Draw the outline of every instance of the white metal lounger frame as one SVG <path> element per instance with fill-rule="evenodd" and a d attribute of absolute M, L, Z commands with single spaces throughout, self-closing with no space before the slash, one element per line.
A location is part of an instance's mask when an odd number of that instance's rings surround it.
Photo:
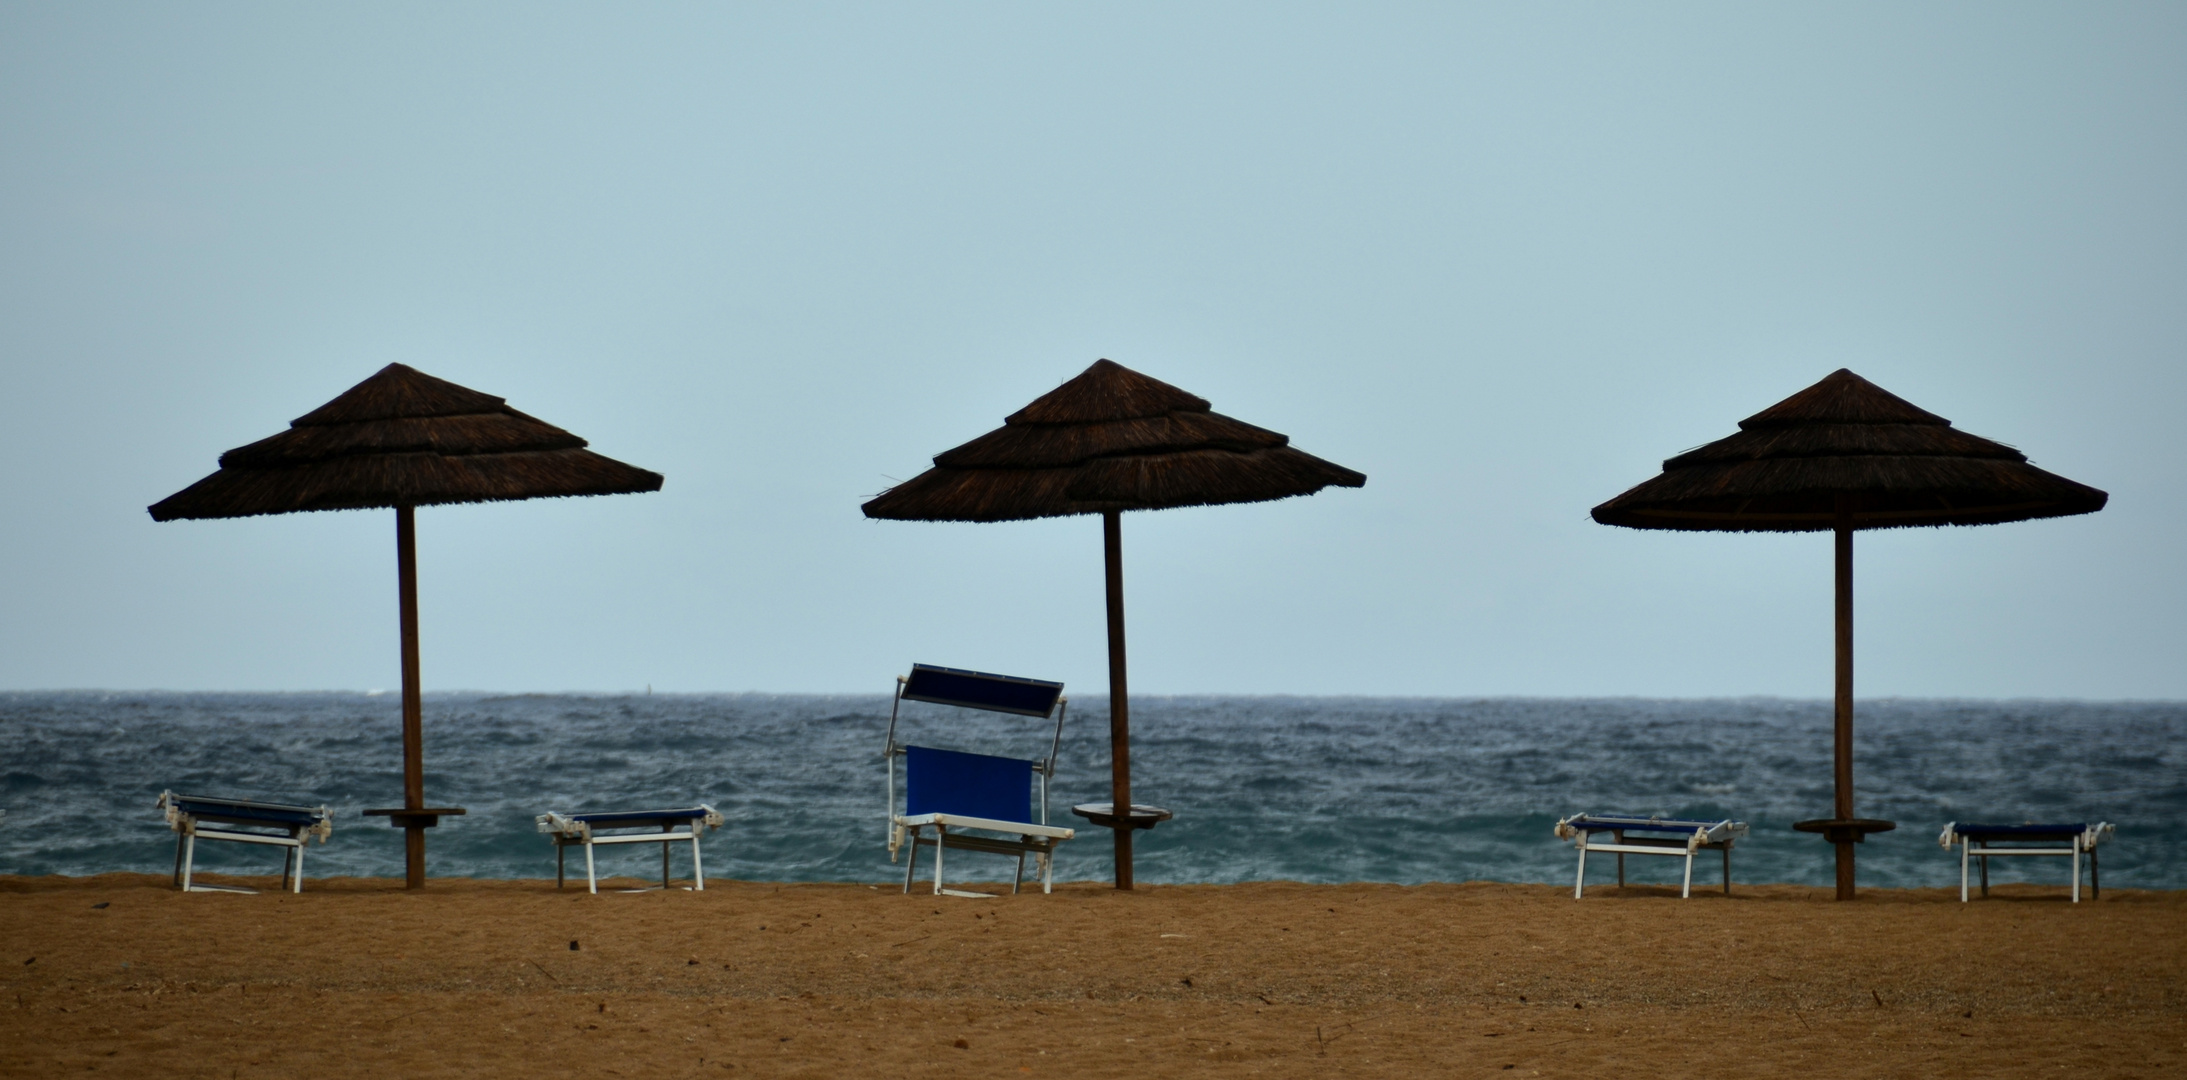
<path fill-rule="evenodd" d="M 1043 893 L 1052 893 L 1054 848 L 1062 841 L 1075 838 L 1075 829 L 1049 825 L 1049 789 L 1060 747 L 1060 736 L 1069 699 L 1057 696 L 1050 754 L 1034 763 L 1039 779 L 1039 823 L 1018 823 L 938 813 L 907 816 L 897 813 L 896 761 L 909 749 L 894 738 L 908 677 L 898 675 L 892 703 L 885 755 L 887 766 L 888 849 L 893 863 L 900 849 L 908 844 L 904 890 L 907 894 L 914 879 L 918 849 L 923 845 L 935 849 L 934 894 L 984 898 L 987 894 L 943 887 L 944 849 L 951 847 L 1017 856 L 1012 893 L 1020 892 L 1026 856 L 1035 856 Z M 1016 840 L 948 831 L 953 828 L 1018 834 Z M 924 834 L 931 827 L 934 837 Z"/>
<path fill-rule="evenodd" d="M 2092 891 L 2100 897 L 2100 884 L 2097 879 L 2096 846 L 2115 832 L 2115 826 L 2109 823 L 2090 824 L 2071 834 L 2067 843 L 2061 845 L 2055 842 L 2040 846 L 2037 840 L 2021 841 L 2009 835 L 1992 838 L 1960 834 L 1955 822 L 1946 824 L 1938 843 L 1948 851 L 1956 843 L 1960 846 L 1961 901 L 1969 902 L 1969 860 L 1979 860 L 1980 885 L 1982 896 L 1988 896 L 1988 859 L 1992 857 L 2023 856 L 2056 856 L 2072 858 L 2071 902 L 2078 903 L 2080 899 L 2081 854 L 2088 853 Z M 1995 841 L 2016 842 L 2021 846 L 2003 847 L 1990 846 Z"/>
<path fill-rule="evenodd" d="M 287 829 L 287 835 L 247 831 L 234 825 L 212 825 L 181 807 L 188 798 L 164 790 L 156 806 L 164 811 L 167 823 L 178 836 L 173 881 L 183 891 L 256 893 L 248 887 L 193 883 L 195 844 L 200 839 L 284 847 L 281 889 L 300 894 L 304 843 L 315 836 L 323 845 L 332 832 L 331 816 L 326 806 L 311 808 L 233 800 L 218 800 L 239 807 L 257 807 L 317 815 L 315 824 L 264 822 L 264 827 Z"/>
<path fill-rule="evenodd" d="M 1052 862 L 1055 845 L 1076 835 L 1072 828 L 934 813 L 894 818 L 910 848 L 907 858 L 904 891 L 908 893 L 914 878 L 919 846 L 933 846 L 935 894 L 982 898 L 989 894 L 943 887 L 944 850 L 954 848 L 1018 856 L 1011 893 L 1020 892 L 1026 855 L 1035 856 L 1044 894 L 1052 892 Z M 948 831 L 952 828 L 982 830 L 1018 834 L 1019 840 Z M 931 839 L 923 832 L 930 827 L 935 831 Z"/>
<path fill-rule="evenodd" d="M 723 816 L 709 805 L 701 804 L 693 809 L 705 811 L 702 816 L 679 817 L 675 819 L 687 823 L 685 831 L 676 831 L 670 821 L 661 821 L 659 833 L 597 833 L 592 822 L 580 819 L 588 815 L 567 815 L 551 812 L 535 817 L 536 830 L 550 837 L 557 851 L 557 890 L 565 886 L 564 858 L 568 846 L 584 846 L 589 893 L 597 896 L 598 888 L 594 849 L 596 845 L 639 843 L 657 843 L 661 845 L 663 891 L 671 888 L 670 863 L 670 844 L 690 842 L 693 862 L 692 892 L 705 889 L 701 848 L 701 826 L 711 830 L 724 824 Z M 602 823 L 602 829 L 645 828 L 653 822 L 634 822 L 628 825 Z M 623 816 L 642 817 L 644 812 L 634 812 Z"/>
<path fill-rule="evenodd" d="M 1680 898 L 1690 898 L 1694 853 L 1710 848 L 1723 852 L 1723 892 L 1730 895 L 1730 850 L 1735 842 L 1749 833 L 1747 824 L 1728 820 L 1711 822 L 1604 815 L 1579 814 L 1559 821 L 1554 829 L 1559 838 L 1573 840 L 1579 853 L 1573 898 L 1582 899 L 1587 858 L 1590 851 L 1612 852 L 1618 855 L 1618 885 L 1624 886 L 1624 855 L 1637 854 L 1682 857 L 1685 861 Z M 1612 832 L 1614 842 L 1606 844 L 1589 841 L 1590 832 Z M 1656 836 L 1626 836 L 1627 830 L 1651 832 Z"/>

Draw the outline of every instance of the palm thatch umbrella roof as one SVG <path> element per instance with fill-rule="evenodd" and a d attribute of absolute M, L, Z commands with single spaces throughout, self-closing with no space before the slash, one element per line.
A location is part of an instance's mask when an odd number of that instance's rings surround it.
<path fill-rule="evenodd" d="M 2088 513 L 2104 507 L 2106 493 L 2037 468 L 2019 450 L 1966 432 L 1843 368 L 1812 386 L 1740 422 L 1741 432 L 1667 459 L 1659 475 L 1594 508 L 1592 515 L 1599 523 L 1637 528 L 1709 531 L 1824 531 L 1835 529 L 1840 499 L 1850 497 L 1854 528 L 1973 525 Z"/>
<path fill-rule="evenodd" d="M 1115 829 L 1117 887 L 1132 888 L 1131 834 L 1168 814 L 1131 801 L 1120 516 L 1123 511 L 1265 501 L 1312 494 L 1327 486 L 1362 487 L 1365 475 L 1292 448 L 1287 436 L 1212 412 L 1209 401 L 1103 358 L 1074 378 L 1007 417 L 1003 427 L 934 457 L 934 467 L 868 501 L 861 508 L 868 517 L 903 520 L 992 522 L 1090 514 L 1103 516 L 1109 640 L 1112 802 L 1077 809 L 1091 821 Z"/>
<path fill-rule="evenodd" d="M 307 511 L 398 507 L 656 491 L 664 477 L 593 453 L 582 438 L 509 407 L 503 399 L 442 380 L 399 363 L 388 366 L 326 404 L 293 421 L 288 431 L 223 453 L 216 472 L 148 509 L 154 520 L 225 518 Z"/>
<path fill-rule="evenodd" d="M 1836 846 L 1837 896 L 1855 897 L 1854 844 L 1894 823 L 1853 816 L 1853 534 L 1859 529 L 1982 524 L 2091 513 L 2104 507 L 2107 493 L 2037 468 L 2010 446 L 1957 430 L 1947 421 L 1842 368 L 1810 387 L 1740 422 L 1741 432 L 1667 459 L 1661 474 L 1592 509 L 1597 523 L 1644 529 L 1752 532 L 1832 531 L 1835 535 L 1836 650 L 1833 817 L 1796 823 L 1795 828 L 1821 834 Z"/>
<path fill-rule="evenodd" d="M 872 518 L 939 521 L 1000 521 L 1272 500 L 1310 494 L 1328 486 L 1361 487 L 1366 476 L 1290 447 L 1287 436 L 1212 412 L 1207 400 L 1103 358 L 1076 377 L 1006 418 L 1003 427 L 934 457 L 933 468 L 865 503 L 863 513 Z"/>
<path fill-rule="evenodd" d="M 425 804 L 422 760 L 422 724 L 414 513 L 417 506 L 656 491 L 664 477 L 590 452 L 584 439 L 508 407 L 503 399 L 439 379 L 401 364 L 391 364 L 326 404 L 293 421 L 289 430 L 220 455 L 218 471 L 147 509 L 155 521 L 226 518 L 322 510 L 393 508 L 396 512 L 397 565 L 403 697 L 404 806 L 370 812 L 406 830 L 406 878 L 411 889 L 425 884 L 425 829 L 462 809 Z"/>

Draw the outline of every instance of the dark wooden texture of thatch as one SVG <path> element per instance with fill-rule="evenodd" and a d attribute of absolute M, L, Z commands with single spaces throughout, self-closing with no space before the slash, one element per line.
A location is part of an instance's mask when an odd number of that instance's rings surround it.
<path fill-rule="evenodd" d="M 1849 496 L 1855 528 L 1986 524 L 2094 512 L 2106 505 L 2106 493 L 2034 467 L 2019 450 L 1954 429 L 1948 422 L 1841 368 L 1814 385 L 1741 422 L 1739 433 L 1664 461 L 1663 473 L 1594 508 L 1592 515 L 1599 523 L 1640 528 L 1709 531 L 1822 531 L 1834 529 L 1839 495 Z"/>
<path fill-rule="evenodd" d="M 664 477 L 590 452 L 584 439 L 508 407 L 502 398 L 474 391 L 397 364 L 391 364 L 323 406 L 294 421 L 288 431 L 222 454 L 218 471 L 148 509 L 154 520 L 222 518 L 305 511 L 397 507 L 655 491 Z"/>
<path fill-rule="evenodd" d="M 1261 501 L 1311 494 L 1327 486 L 1361 487 L 1366 476 L 1289 447 L 1288 437 L 1211 412 L 1208 401 L 1105 359 L 1005 419 L 1005 426 L 934 457 L 935 467 L 863 504 L 863 513 L 872 518 L 948 521 L 996 521 Z"/>

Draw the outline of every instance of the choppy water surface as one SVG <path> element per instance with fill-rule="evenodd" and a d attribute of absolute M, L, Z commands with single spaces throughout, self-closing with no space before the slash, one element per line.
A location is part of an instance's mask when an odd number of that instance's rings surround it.
<path fill-rule="evenodd" d="M 1550 835 L 1555 818 L 1583 810 L 1739 817 L 1755 830 L 1734 856 L 1737 879 L 1827 884 L 1830 848 L 1789 828 L 1794 819 L 1827 816 L 1830 800 L 1829 703 L 1779 700 L 1486 700 L 1152 697 L 1133 700 L 1136 797 L 1174 809 L 1177 819 L 1139 838 L 1139 878 L 1155 882 L 1571 880 L 1571 850 Z M 749 695 L 617 697 L 438 694 L 426 697 L 428 801 L 470 808 L 430 835 L 435 876 L 532 877 L 552 875 L 552 848 L 531 826 L 538 812 L 712 803 L 730 823 L 708 839 L 708 876 L 782 880 L 883 881 L 896 876 L 882 842 L 885 697 Z M 162 789 L 331 805 L 338 813 L 333 842 L 310 849 L 310 873 L 400 876 L 401 833 L 359 812 L 400 802 L 398 702 L 393 695 L 0 693 L 0 873 L 167 872 L 173 840 L 152 804 Z M 2187 808 L 2187 703 L 1873 701 L 1860 706 L 1857 769 L 1860 814 L 1901 823 L 1861 848 L 1862 883 L 1896 887 L 1956 883 L 1956 864 L 1934 841 L 1948 820 L 2113 820 L 2120 831 L 2101 854 L 2107 886 L 2187 888 L 2187 841 L 2174 826 Z M 1035 757 L 1047 747 L 1047 730 L 1037 721 L 908 705 L 904 732 L 915 743 Z M 1053 814 L 1067 824 L 1070 803 L 1107 799 L 1106 703 L 1080 700 L 1066 727 Z M 1060 878 L 1101 878 L 1110 872 L 1106 832 L 1092 831 L 1063 849 Z M 268 872 L 279 860 L 225 843 L 200 848 L 210 868 Z M 2016 860 L 1993 878 L 2064 882 L 2062 860 Z M 639 874 L 659 864 L 651 849 L 603 853 L 603 868 Z M 1675 881 L 1676 859 L 1634 860 L 1637 880 Z M 996 872 L 1006 861 L 968 854 L 958 868 Z"/>

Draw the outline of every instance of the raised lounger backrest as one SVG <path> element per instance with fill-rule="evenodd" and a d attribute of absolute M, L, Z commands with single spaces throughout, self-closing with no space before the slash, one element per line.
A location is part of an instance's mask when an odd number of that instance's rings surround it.
<path fill-rule="evenodd" d="M 1052 714 L 1063 689 L 1063 683 L 1035 680 L 915 663 L 901 691 L 901 699 L 1045 718 Z"/>
<path fill-rule="evenodd" d="M 886 741 L 887 806 L 891 819 L 898 817 L 897 757 L 906 758 L 904 816 L 939 813 L 1047 826 L 1049 783 L 1055 772 L 1062 728 L 1068 708 L 1063 683 L 915 663 L 909 675 L 896 677 Z M 896 740 L 901 705 L 905 700 L 1053 720 L 1047 756 L 1033 761 L 909 746 Z M 892 823 L 889 834 L 892 859 L 902 839 L 903 826 Z M 1032 778 L 1038 778 L 1037 811 L 1027 791 Z"/>
<path fill-rule="evenodd" d="M 1031 781 L 1040 763 L 1025 760 L 906 745 L 906 816 L 936 813 L 1032 824 Z"/>

